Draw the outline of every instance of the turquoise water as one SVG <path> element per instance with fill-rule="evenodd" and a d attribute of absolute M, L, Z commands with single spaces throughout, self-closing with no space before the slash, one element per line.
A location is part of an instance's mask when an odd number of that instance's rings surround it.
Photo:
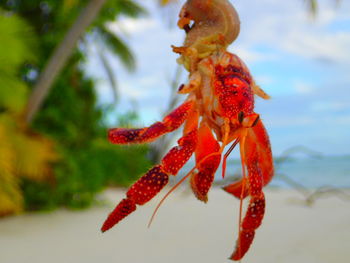
<path fill-rule="evenodd" d="M 350 155 L 348 156 L 338 156 L 328 157 L 324 156 L 312 157 L 288 158 L 283 160 L 282 158 L 275 158 L 275 175 L 269 186 L 276 187 L 289 188 L 293 186 L 285 181 L 285 175 L 292 181 L 304 187 L 308 188 L 331 187 L 350 188 Z M 224 182 L 221 177 L 221 169 L 218 170 L 215 177 L 215 181 L 219 186 L 226 185 L 238 179 L 241 175 L 240 160 L 229 160 L 227 165 L 226 176 Z M 189 171 L 193 166 L 193 162 L 189 162 L 182 171 L 181 174 L 185 171 Z M 182 177 L 181 175 L 174 180 L 178 181 Z"/>
<path fill-rule="evenodd" d="M 272 185 L 288 187 L 289 185 L 284 182 L 279 174 L 287 175 L 290 178 L 308 188 L 316 188 L 324 186 L 329 186 L 346 188 L 350 188 L 350 156 L 339 156 L 335 157 L 304 158 L 298 159 L 290 159 L 276 165 L 276 171 L 274 180 L 272 181 Z"/>

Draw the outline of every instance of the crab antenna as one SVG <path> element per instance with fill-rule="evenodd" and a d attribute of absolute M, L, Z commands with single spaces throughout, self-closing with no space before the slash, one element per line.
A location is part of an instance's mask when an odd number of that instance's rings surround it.
<path fill-rule="evenodd" d="M 179 186 L 181 185 L 181 183 L 185 181 L 192 173 L 196 168 L 197 167 L 195 167 L 191 169 L 189 173 L 185 176 L 176 184 L 171 188 L 161 200 L 158 204 L 153 213 L 148 224 L 148 228 L 150 227 L 158 210 L 167 197 Z"/>
<path fill-rule="evenodd" d="M 246 177 L 246 170 L 245 165 L 246 163 L 244 150 L 245 144 L 246 132 L 242 137 L 240 145 L 241 164 L 242 166 L 242 187 L 240 199 L 239 219 L 238 235 L 238 244 L 240 244 L 240 234 L 239 234 L 241 230 L 242 218 L 243 202 Z M 239 246 L 239 255 L 241 255 L 241 246 Z"/>
<path fill-rule="evenodd" d="M 239 142 L 239 138 L 237 139 L 236 139 L 232 145 L 231 145 L 229 149 L 225 154 L 223 159 L 222 168 L 222 178 L 224 178 L 226 173 L 226 164 L 228 156 L 229 156 L 235 147 Z"/>

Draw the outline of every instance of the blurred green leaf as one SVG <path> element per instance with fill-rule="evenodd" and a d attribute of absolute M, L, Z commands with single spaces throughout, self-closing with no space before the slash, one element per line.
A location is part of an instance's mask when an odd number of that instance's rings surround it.
<path fill-rule="evenodd" d="M 81 65 L 86 60 L 87 52 L 83 43 L 76 49 L 50 91 L 49 95 L 33 124 L 34 134 L 51 138 L 55 143 L 55 149 L 60 158 L 57 162 L 49 165 L 52 175 L 49 180 L 33 180 L 46 173 L 44 168 L 39 173 L 27 158 L 18 165 L 24 167 L 13 187 L 8 186 L 6 198 L 0 199 L 0 203 L 12 208 L 12 212 L 20 211 L 24 202 L 26 210 L 54 209 L 59 206 L 78 208 L 86 207 L 94 203 L 96 194 L 109 185 L 128 186 L 144 173 L 151 164 L 147 158 L 148 146 L 122 147 L 110 144 L 106 138 L 106 126 L 104 116 L 109 113 L 102 104 L 98 106 L 94 80 L 85 75 Z M 10 1 L 0 1 L 0 7 L 7 10 L 0 13 L 5 15 L 3 25 L 0 18 L 0 41 L 14 41 L 14 44 L 4 44 L 5 49 L 0 49 L 0 59 L 8 62 L 0 64 L 0 117 L 11 111 L 20 111 L 27 97 L 27 93 L 37 76 L 28 77 L 28 72 L 40 72 L 46 63 L 47 59 L 75 20 L 81 9 L 85 7 L 88 0 L 66 0 L 62 1 L 50 0 L 34 0 L 28 1 L 12 0 Z M 131 71 L 135 66 L 135 60 L 127 45 L 119 38 L 106 29 L 106 24 L 123 15 L 135 17 L 146 12 L 131 0 L 108 0 L 101 12 L 90 28 L 90 32 L 102 33 L 101 42 L 114 54 L 118 54 L 121 60 Z M 3 182 L 1 165 L 10 162 L 6 158 L 2 160 L 2 156 L 14 158 L 18 156 L 26 157 L 26 147 L 32 148 L 27 157 L 33 156 L 35 163 L 40 163 L 40 156 L 54 156 L 38 148 L 37 141 L 25 141 L 20 135 L 16 141 L 24 146 L 17 149 L 18 153 L 5 145 L 10 139 L 1 136 L 1 124 L 0 126 L 0 186 Z M 116 113 L 115 119 L 120 119 L 122 124 L 135 125 L 137 118 L 137 112 L 124 115 Z M 6 25 L 7 19 L 13 17 L 19 18 L 27 25 L 20 25 L 21 30 L 12 24 Z M 0 187 L 0 195 L 5 191 Z"/>
<path fill-rule="evenodd" d="M 144 8 L 137 4 L 133 1 L 129 0 L 121 0 L 119 1 L 120 9 L 121 13 L 130 17 L 136 18 L 137 17 L 147 14 L 147 12 Z"/>
<path fill-rule="evenodd" d="M 103 40 L 106 45 L 114 54 L 118 56 L 123 64 L 129 71 L 133 71 L 135 68 L 135 60 L 134 56 L 131 51 L 125 43 L 116 35 L 109 31 L 106 27 L 103 27 L 99 29 L 100 36 L 104 39 Z"/>
<path fill-rule="evenodd" d="M 0 9 L 0 41 L 1 45 L 0 60 L 0 107 L 18 113 L 24 109 L 27 97 L 27 88 L 25 83 L 18 74 L 21 67 L 26 63 L 37 61 L 37 57 L 34 55 L 37 50 L 37 43 L 34 32 L 30 26 L 20 17 Z"/>

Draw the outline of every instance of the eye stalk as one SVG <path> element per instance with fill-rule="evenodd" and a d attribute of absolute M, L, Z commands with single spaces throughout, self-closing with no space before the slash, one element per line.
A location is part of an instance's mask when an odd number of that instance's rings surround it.
<path fill-rule="evenodd" d="M 241 125 L 244 119 L 244 114 L 241 110 L 241 112 L 239 112 L 238 116 L 238 120 Z"/>

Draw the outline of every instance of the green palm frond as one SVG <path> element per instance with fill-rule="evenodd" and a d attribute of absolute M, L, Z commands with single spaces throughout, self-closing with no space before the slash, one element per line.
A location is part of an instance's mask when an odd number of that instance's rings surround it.
<path fill-rule="evenodd" d="M 108 60 L 103 51 L 99 50 L 99 52 L 98 53 L 102 63 L 104 69 L 107 75 L 113 95 L 114 99 L 113 98 L 115 106 L 116 105 L 119 99 L 119 94 L 118 85 L 115 74 L 113 71 L 112 67 Z"/>
<path fill-rule="evenodd" d="M 134 70 L 136 65 L 134 56 L 132 52 L 129 48 L 118 36 L 111 32 L 105 27 L 103 27 L 99 29 L 99 34 L 102 38 L 107 47 L 116 55 L 117 55 L 123 64 L 129 71 L 133 71 Z"/>
<path fill-rule="evenodd" d="M 120 9 L 121 13 L 124 15 L 135 18 L 141 16 L 139 15 L 143 15 L 147 14 L 147 12 L 144 8 L 133 1 L 131 0 L 121 0 L 119 1 Z"/>

